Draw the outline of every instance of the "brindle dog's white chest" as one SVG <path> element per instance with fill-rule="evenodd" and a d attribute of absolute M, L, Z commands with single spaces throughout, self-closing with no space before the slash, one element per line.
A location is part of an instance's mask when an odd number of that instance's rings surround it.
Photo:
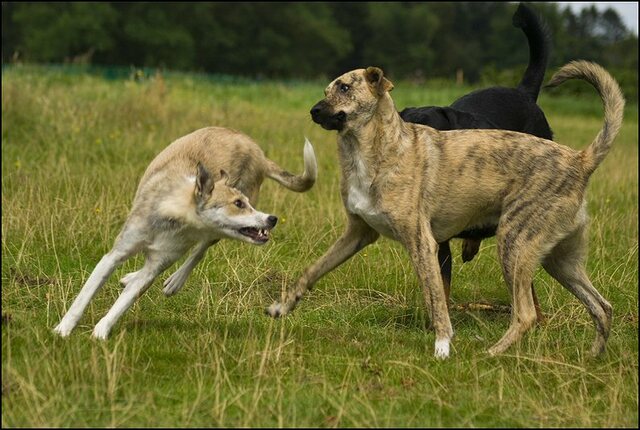
<path fill-rule="evenodd" d="M 347 180 L 348 189 L 347 208 L 348 211 L 361 217 L 365 222 L 379 233 L 388 237 L 394 238 L 394 236 L 387 217 L 379 208 L 371 195 L 371 186 L 372 180 L 369 176 L 365 165 L 361 162 L 355 162 L 356 167 Z"/>

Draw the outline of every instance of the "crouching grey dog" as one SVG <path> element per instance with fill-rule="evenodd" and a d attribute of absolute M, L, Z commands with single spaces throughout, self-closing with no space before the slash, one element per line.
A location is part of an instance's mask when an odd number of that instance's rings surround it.
<path fill-rule="evenodd" d="M 257 203 L 260 187 L 265 177 L 273 179 L 287 188 L 297 192 L 308 191 L 316 181 L 317 165 L 312 146 L 307 139 L 304 148 L 304 173 L 298 176 L 292 175 L 267 158 L 257 144 L 247 136 L 237 131 L 218 127 L 210 127 L 198 130 L 175 141 L 161 152 L 149 165 L 139 184 L 130 213 L 110 252 L 104 255 L 91 274 L 78 295 L 54 331 L 62 336 L 67 336 L 76 325 L 90 301 L 117 267 L 140 250 L 145 253 L 145 263 L 141 270 L 126 275 L 120 280 L 125 287 L 113 306 L 94 328 L 93 337 L 105 339 L 113 326 L 122 315 L 148 288 L 157 277 L 195 245 L 194 250 L 178 270 L 164 282 L 164 293 L 168 296 L 177 293 L 183 286 L 192 270 L 204 256 L 209 247 L 225 237 L 259 245 L 265 244 L 269 239 L 269 233 L 277 222 L 277 217 L 257 211 L 253 206 Z"/>
<path fill-rule="evenodd" d="M 597 333 L 592 348 L 594 355 L 604 351 L 611 325 L 612 307 L 592 286 L 585 269 L 587 250 L 587 219 L 585 193 L 589 178 L 605 157 L 621 126 L 625 101 L 616 81 L 599 65 L 578 60 L 564 66 L 551 78 L 550 87 L 571 79 L 583 79 L 595 87 L 604 103 L 604 126 L 586 150 L 577 151 L 549 140 L 522 133 L 502 130 L 467 130 L 439 131 L 431 127 L 405 122 L 399 116 L 389 93 L 393 86 L 380 69 L 373 67 L 351 71 L 335 79 L 325 90 L 325 98 L 311 109 L 312 119 L 326 129 L 338 131 L 338 149 L 341 171 L 341 194 L 348 218 L 347 230 L 319 260 L 306 269 L 295 285 L 266 311 L 275 317 L 289 313 L 304 294 L 316 281 L 382 235 L 400 241 L 408 251 L 423 288 L 426 305 L 435 333 L 435 357 L 447 358 L 453 334 L 437 258 L 438 245 L 468 229 L 492 228 L 496 231 L 497 248 L 504 278 L 512 293 L 511 324 L 504 336 L 488 350 L 491 355 L 501 353 L 520 338 L 537 321 L 531 285 L 535 270 L 540 262 L 545 270 L 584 304 L 595 322 Z"/>

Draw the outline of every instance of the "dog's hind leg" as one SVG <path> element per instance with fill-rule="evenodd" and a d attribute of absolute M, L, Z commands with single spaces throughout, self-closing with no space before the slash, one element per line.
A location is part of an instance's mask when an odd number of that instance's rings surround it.
<path fill-rule="evenodd" d="M 306 291 L 310 289 L 320 278 L 346 261 L 366 246 L 376 241 L 380 234 L 369 226 L 360 218 L 354 215 L 349 215 L 349 219 L 346 231 L 342 235 L 322 257 L 305 270 L 303 274 L 297 282 L 295 286 L 287 291 L 281 302 L 275 302 L 266 310 L 267 314 L 275 318 L 285 315 L 293 310 Z"/>
<path fill-rule="evenodd" d="M 578 298 L 587 308 L 596 326 L 596 336 L 591 351 L 595 356 L 603 352 L 610 332 L 612 317 L 612 308 L 608 301 L 603 298 L 593 286 L 588 277 L 585 268 L 587 245 L 587 227 L 583 225 L 553 248 L 551 252 L 543 261 L 543 267 L 549 274 Z"/>
<path fill-rule="evenodd" d="M 109 277 L 117 267 L 139 250 L 142 243 L 142 237 L 137 231 L 132 228 L 125 227 L 116 240 L 114 246 L 109 253 L 105 254 L 92 272 L 78 295 L 60 322 L 54 329 L 55 332 L 64 337 L 69 335 L 70 333 L 77 324 L 90 301 L 101 288 Z"/>
<path fill-rule="evenodd" d="M 534 273 L 539 260 L 540 252 L 538 241 L 516 248 L 513 244 L 523 242 L 511 237 L 510 232 L 499 229 L 497 236 L 497 245 L 504 278 L 512 294 L 511 322 L 507 331 L 499 341 L 488 350 L 489 354 L 493 355 L 502 353 L 521 337 L 536 322 L 536 313 L 534 299 L 532 293 L 531 285 Z"/>
<path fill-rule="evenodd" d="M 180 268 L 173 273 L 164 283 L 163 293 L 167 296 L 175 295 L 184 285 L 191 272 L 202 259 L 206 253 L 207 249 L 218 242 L 220 240 L 215 240 L 213 241 L 203 241 L 197 244 L 197 246 Z"/>
<path fill-rule="evenodd" d="M 462 246 L 462 258 L 463 262 L 467 262 L 472 260 L 478 252 L 481 244 L 481 240 L 471 239 L 464 239 Z M 537 322 L 540 323 L 544 322 L 544 316 L 541 309 L 534 287 L 533 282 L 531 286 L 535 309 Z"/>
<path fill-rule="evenodd" d="M 93 332 L 93 337 L 100 339 L 106 339 L 111 329 L 125 311 L 131 307 L 137 298 L 141 296 L 148 288 L 152 283 L 156 277 L 172 264 L 180 257 L 180 253 L 174 252 L 169 253 L 154 251 L 150 251 L 146 258 L 146 261 L 144 266 L 132 280 L 128 283 L 106 315 L 95 325 Z"/>

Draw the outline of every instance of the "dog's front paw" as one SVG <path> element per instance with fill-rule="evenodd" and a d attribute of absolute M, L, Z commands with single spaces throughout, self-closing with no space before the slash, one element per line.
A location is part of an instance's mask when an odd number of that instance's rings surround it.
<path fill-rule="evenodd" d="M 94 328 L 92 335 L 95 339 L 102 340 L 106 340 L 109 334 L 110 328 L 106 324 L 102 324 L 99 322 Z"/>
<path fill-rule="evenodd" d="M 67 337 L 71 332 L 73 328 L 73 326 L 65 325 L 67 324 L 59 323 L 53 330 L 53 332 L 61 336 L 62 337 Z"/>
<path fill-rule="evenodd" d="M 449 357 L 450 349 L 450 343 L 449 339 L 440 339 L 435 341 L 435 349 L 434 356 L 439 359 L 445 359 Z"/>
<path fill-rule="evenodd" d="M 275 302 L 265 310 L 267 314 L 268 315 L 274 318 L 278 318 L 287 314 L 287 312 L 285 308 L 285 306 L 278 302 Z"/>

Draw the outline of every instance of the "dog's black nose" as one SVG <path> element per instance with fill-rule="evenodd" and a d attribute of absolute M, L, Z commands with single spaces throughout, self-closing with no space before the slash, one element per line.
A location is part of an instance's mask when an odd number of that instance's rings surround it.
<path fill-rule="evenodd" d="M 325 102 L 326 101 L 322 100 L 318 102 L 311 108 L 310 113 L 313 118 L 316 118 L 318 114 L 319 115 L 323 113 L 322 112 L 325 106 Z"/>
<path fill-rule="evenodd" d="M 274 227 L 276 224 L 278 220 L 279 219 L 275 216 L 272 215 L 268 216 L 267 221 L 270 226 L 270 227 Z"/>

